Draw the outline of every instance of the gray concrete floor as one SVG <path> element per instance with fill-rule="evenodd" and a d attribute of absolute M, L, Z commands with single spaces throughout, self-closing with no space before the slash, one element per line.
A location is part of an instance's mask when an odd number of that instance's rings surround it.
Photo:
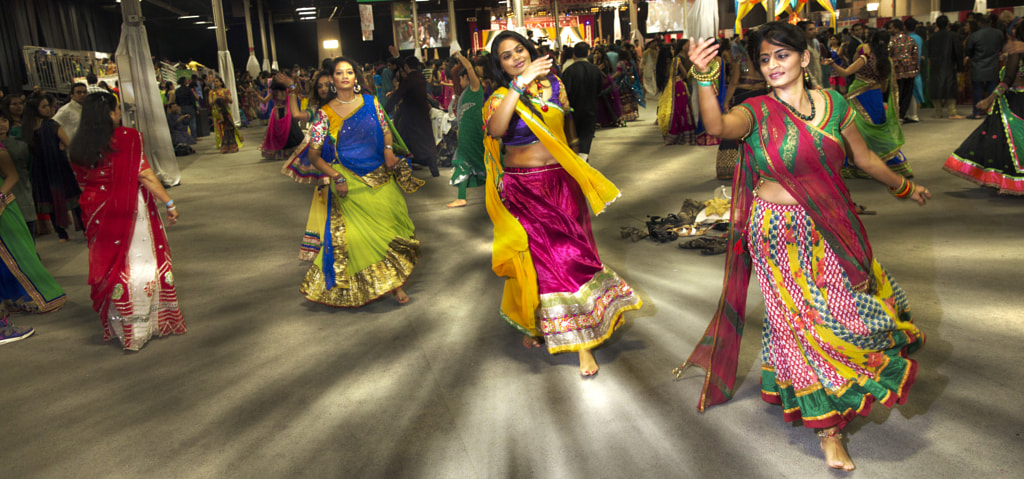
<path fill-rule="evenodd" d="M 304 301 L 297 288 L 309 265 L 296 259 L 312 191 L 279 174 L 281 163 L 259 159 L 263 128 L 247 128 L 241 153 L 215 154 L 212 137 L 201 140 L 198 155 L 181 158 L 182 185 L 171 190 L 183 218 L 168 230 L 180 299 L 189 334 L 151 341 L 140 353 L 123 353 L 116 344 L 103 344 L 100 323 L 89 302 L 86 243 L 80 233 L 63 245 L 52 235 L 37 240 L 43 261 L 67 291 L 68 305 L 58 313 L 14 318 L 37 329 L 35 337 L 0 348 L 0 404 L 6 406 L 0 432 L 0 476 L 14 478 L 421 477 L 425 478 L 580 477 L 846 477 L 825 467 L 814 433 L 784 423 L 780 409 L 760 400 L 758 349 L 763 303 L 754 284 L 736 398 L 701 415 L 695 408 L 701 380 L 694 371 L 677 381 L 670 371 L 686 358 L 709 320 L 719 298 L 725 256 L 707 257 L 666 244 L 621 240 L 619 226 L 640 225 L 645 215 L 675 212 L 685 198 L 708 199 L 714 188 L 714 147 L 662 146 L 650 109 L 628 128 L 598 131 L 591 162 L 621 187 L 623 197 L 593 223 L 603 259 L 640 293 L 645 308 L 628 315 L 628 324 L 595 353 L 603 369 L 595 379 L 581 381 L 573 354 L 554 356 L 520 347 L 520 336 L 497 316 L 503 282 L 490 271 L 491 228 L 479 189 L 471 190 L 468 208 L 445 209 L 456 193 L 444 177 L 431 180 L 407 201 L 423 247 L 423 257 L 407 287 L 413 302 L 400 308 L 390 297 L 356 310 L 336 310 Z M 935 120 L 924 109 L 921 123 L 906 126 L 906 152 L 920 181 L 934 192 L 933 202 L 924 208 L 893 199 L 882 185 L 860 179 L 850 182 L 855 199 L 880 213 L 864 218 L 876 255 L 909 294 L 916 320 L 929 338 L 917 355 L 921 370 L 907 404 L 890 411 L 881 406 L 849 427 L 848 447 L 862 477 L 1024 477 L 1024 377 L 1020 344 L 1024 341 L 1024 304 L 1020 292 L 1024 198 L 1001 197 L 942 172 L 943 161 L 978 122 Z"/>

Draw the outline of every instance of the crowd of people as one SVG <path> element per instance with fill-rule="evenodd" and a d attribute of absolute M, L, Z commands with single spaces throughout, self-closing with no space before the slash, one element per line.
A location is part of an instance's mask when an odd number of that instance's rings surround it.
<path fill-rule="evenodd" d="M 836 36 L 809 23 L 770 22 L 746 33 L 746 38 L 576 44 L 557 53 L 513 31 L 497 33 L 488 51 L 452 53 L 448 59 L 425 62 L 392 49 L 384 61 L 364 66 L 346 56 L 325 60 L 319 68 L 239 76 L 239 122 L 231 116 L 232 95 L 218 75 L 196 75 L 162 87 L 162 97 L 176 146 L 196 143 L 198 111 L 210 109 L 217 150 L 226 154 L 243 147 L 238 125 L 260 120 L 268 127 L 260 149 L 263 158 L 286 160 L 281 171 L 301 183 L 316 184 L 299 257 L 312 262 L 299 288 L 307 300 L 335 307 L 359 307 L 388 295 L 401 305 L 412 300 L 403 288 L 419 260 L 420 246 L 404 197 L 426 183 L 412 173 L 415 164 L 437 177 L 442 161 L 450 162 L 457 197 L 448 207 L 467 206 L 469 187 L 483 187 L 483 202 L 494 225 L 492 270 L 506 279 L 499 315 L 523 335 L 523 346 L 578 354 L 580 375 L 591 377 L 600 370 L 591 350 L 608 339 L 642 303 L 624 279 L 601 261 L 590 220 L 615 202 L 620 190 L 588 162 L 596 128 L 624 128 L 646 107 L 656 108 L 656 124 L 666 145 L 717 145 L 716 177 L 733 180 L 723 301 L 688 362 L 708 371 L 698 408 L 725 402 L 732 396 L 749 279 L 756 275 L 764 300 L 762 398 L 783 407 L 785 419 L 817 430 L 829 467 L 851 470 L 855 467 L 841 440 L 843 427 L 878 401 L 888 407 L 906 401 L 918 364 L 905 356 L 922 346 L 925 336 L 911 318 L 907 296 L 877 260 L 845 181 L 853 177 L 873 178 L 899 198 L 926 205 L 932 192 L 912 180 L 913 172 L 903 151 L 903 125 L 919 122 L 919 110 L 933 106 L 937 118 L 962 119 L 956 107 L 967 75 L 974 119 L 985 119 L 946 162 L 945 170 L 1003 193 L 1024 195 L 1024 122 L 1024 22 L 1011 16 L 976 16 L 959 26 L 940 15 L 932 26 L 894 19 L 879 30 L 856 25 Z M 11 325 L 7 316 L 17 311 L 46 312 L 61 308 L 66 296 L 36 256 L 32 239 L 49 225 L 65 240 L 69 229 L 84 230 L 90 248 L 89 286 L 107 340 L 116 338 L 125 349 L 138 350 L 151 337 L 186 332 L 175 289 L 170 251 L 157 204 L 164 203 L 169 224 L 179 220 L 177 208 L 146 163 L 140 132 L 123 126 L 117 96 L 78 83 L 59 112 L 52 94 L 5 95 L 0 105 L 0 257 L 0 294 L 3 300 L 2 343 L 26 338 L 33 330 Z M 446 110 L 455 118 L 449 133 L 432 132 L 431 111 Z"/>

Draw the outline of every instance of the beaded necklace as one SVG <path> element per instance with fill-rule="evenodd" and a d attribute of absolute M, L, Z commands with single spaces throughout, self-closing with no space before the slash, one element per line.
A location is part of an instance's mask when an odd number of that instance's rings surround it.
<path fill-rule="evenodd" d="M 805 115 L 801 114 L 798 110 L 788 103 L 783 100 L 777 95 L 777 91 L 773 88 L 773 95 L 777 101 L 781 103 L 792 113 L 799 118 L 804 121 L 809 121 L 813 119 L 816 115 L 815 106 L 813 101 L 810 95 L 810 91 L 805 89 L 805 91 L 807 94 L 807 98 L 811 105 L 811 111 L 809 115 Z"/>

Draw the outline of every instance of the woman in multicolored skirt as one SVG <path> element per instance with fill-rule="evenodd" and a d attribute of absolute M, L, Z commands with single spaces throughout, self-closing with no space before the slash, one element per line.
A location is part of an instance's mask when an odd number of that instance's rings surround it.
<path fill-rule="evenodd" d="M 904 356 L 921 346 L 925 337 L 912 321 L 906 296 L 875 258 L 840 172 L 848 146 L 856 166 L 893 190 L 897 197 L 910 198 L 923 205 L 930 196 L 928 190 L 892 172 L 866 145 L 854 123 L 856 113 L 837 91 L 808 89 L 802 71 L 811 62 L 805 37 L 799 27 L 772 21 L 750 36 L 748 50 L 773 90 L 771 94 L 750 98 L 724 115 L 719 110 L 714 90 L 716 45 L 711 38 L 690 49 L 702 116 L 711 135 L 742 140 L 744 154 L 733 183 L 732 222 L 723 294 L 719 308 L 704 336 L 684 366 L 699 365 L 707 371 L 698 410 L 727 401 L 733 394 L 748 282 L 753 269 L 765 299 L 761 386 L 764 401 L 782 405 L 785 421 L 801 421 L 806 428 L 817 428 L 828 467 L 851 470 L 855 468 L 842 443 L 840 430 L 858 415 L 867 415 L 875 399 L 887 406 L 905 402 L 918 365 Z"/>
<path fill-rule="evenodd" d="M 486 206 L 494 225 L 493 271 L 506 279 L 500 315 L 524 335 L 524 347 L 540 347 L 542 337 L 550 353 L 578 352 L 581 376 L 594 376 L 599 368 L 591 350 L 606 341 L 624 321 L 623 312 L 641 307 L 641 301 L 618 275 L 601 262 L 591 229 L 588 205 L 598 214 L 620 194 L 616 186 L 582 160 L 568 146 L 563 129 L 564 111 L 570 107 L 560 78 L 548 73 L 553 60 L 547 56 L 540 56 L 530 41 L 515 32 L 503 31 L 493 39 L 492 66 L 494 77 L 509 87 L 498 87 L 484 106 L 486 164 L 487 169 Z M 502 159 L 499 141 L 503 141 L 507 151 Z"/>
<path fill-rule="evenodd" d="M 947 160 L 943 168 L 948 172 L 978 185 L 996 188 L 999 194 L 1024 196 L 1024 54 L 1015 53 L 1009 56 L 1002 74 L 1002 81 L 991 95 L 977 104 L 979 111 L 988 111 L 987 117 Z M 1019 41 L 1024 41 L 1024 22 L 1015 27 L 1015 38 Z"/>

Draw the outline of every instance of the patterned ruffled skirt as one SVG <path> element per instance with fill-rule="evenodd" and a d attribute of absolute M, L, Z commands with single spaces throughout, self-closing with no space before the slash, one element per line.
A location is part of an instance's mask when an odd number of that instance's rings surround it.
<path fill-rule="evenodd" d="M 888 407 L 906 401 L 908 391 L 915 378 L 918 363 L 904 356 L 923 345 L 924 335 L 912 322 L 906 295 L 877 261 L 872 261 L 872 273 L 877 286 L 874 294 L 855 290 L 837 257 L 804 209 L 798 205 L 778 205 L 756 198 L 750 217 L 750 252 L 766 306 L 762 340 L 762 397 L 766 402 L 783 405 L 785 421 L 802 420 L 804 426 L 815 428 L 843 426 L 857 415 L 867 415 L 876 399 Z"/>

